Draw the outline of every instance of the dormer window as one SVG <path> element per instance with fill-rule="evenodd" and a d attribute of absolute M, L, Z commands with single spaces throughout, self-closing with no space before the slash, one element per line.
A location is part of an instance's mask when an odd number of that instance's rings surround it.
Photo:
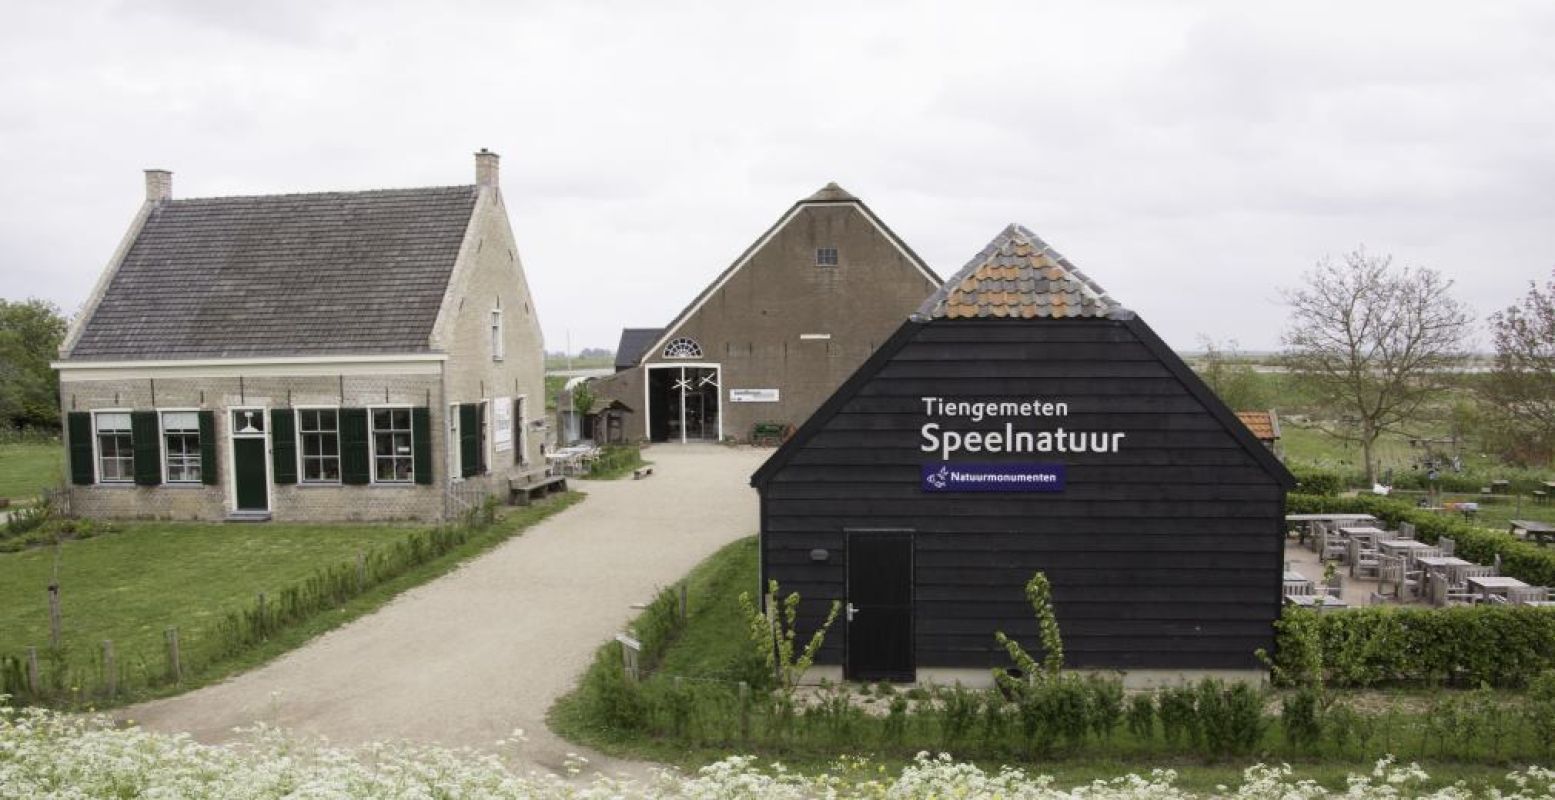
<path fill-rule="evenodd" d="M 838 249 L 834 247 L 823 247 L 816 250 L 816 266 L 821 267 L 834 267 L 838 266 Z"/>
<path fill-rule="evenodd" d="M 490 334 L 491 338 L 491 353 L 493 361 L 502 361 L 504 354 L 503 319 L 501 308 L 491 310 Z"/>

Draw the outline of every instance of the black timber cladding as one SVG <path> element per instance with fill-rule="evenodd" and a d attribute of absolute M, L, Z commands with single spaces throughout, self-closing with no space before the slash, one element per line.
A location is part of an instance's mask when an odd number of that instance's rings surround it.
<path fill-rule="evenodd" d="M 425 352 L 479 193 L 475 185 L 413 189 L 169 200 L 155 206 L 116 271 L 69 356 L 74 359 L 140 359 Z"/>
<path fill-rule="evenodd" d="M 916 531 L 916 654 L 919 667 L 1008 667 L 992 636 L 1001 629 L 1037 650 L 1036 626 L 1021 587 L 1035 570 L 1051 579 L 1070 666 L 1125 668 L 1259 668 L 1254 650 L 1273 647 L 1272 621 L 1280 614 L 1284 493 L 1294 480 L 1144 323 L 1124 312 L 1116 318 L 932 319 L 908 322 L 751 479 L 761 494 L 763 575 L 802 595 L 804 622 L 812 627 L 831 599 L 843 600 L 846 566 L 845 528 L 908 528 Z M 1055 494 L 927 494 L 920 489 L 920 465 L 939 456 L 919 451 L 925 396 L 980 401 L 1037 399 L 1068 403 L 1069 415 L 1055 418 L 931 418 L 947 430 L 1064 429 L 1127 432 L 1119 453 L 961 455 L 962 460 L 1066 463 L 1067 489 Z M 821 663 L 840 663 L 846 626 L 839 622 L 822 653 Z M 817 547 L 831 553 L 825 563 L 811 560 Z"/>

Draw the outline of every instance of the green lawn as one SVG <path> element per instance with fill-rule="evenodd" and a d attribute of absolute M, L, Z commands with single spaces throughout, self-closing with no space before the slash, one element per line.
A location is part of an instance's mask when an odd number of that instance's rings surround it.
<path fill-rule="evenodd" d="M 494 524 L 478 528 L 441 528 L 469 534 L 445 550 L 429 549 L 437 531 L 428 525 L 330 524 L 117 523 L 119 532 L 0 556 L 0 659 L 20 656 L 29 646 L 38 648 L 45 675 L 69 675 L 85 694 L 61 696 L 57 688 L 47 702 L 67 706 L 87 701 L 106 706 L 184 691 L 266 662 L 324 632 L 374 610 L 399 593 L 437 577 L 584 498 L 583 494 L 569 491 L 528 507 L 501 510 Z M 323 569 L 354 569 L 358 553 L 374 553 L 368 564 L 401 563 L 411 551 L 427 554 L 371 582 L 358 594 L 286 622 L 236 649 L 225 649 L 219 627 L 230 622 L 229 612 L 251 614 L 262 591 L 273 608 L 283 606 L 286 595 L 316 583 Z M 99 656 L 103 639 L 112 640 L 124 678 L 118 698 L 102 696 Z M 59 656 L 49 652 L 48 585 L 55 575 L 61 588 L 64 650 Z M 187 672 L 181 685 L 166 682 L 165 630 L 175 625 L 179 630 Z"/>
<path fill-rule="evenodd" d="M 0 444 L 0 498 L 9 498 L 13 501 L 37 496 L 41 490 L 60 484 L 64 469 L 64 446 L 58 443 L 42 444 Z"/>
<path fill-rule="evenodd" d="M 103 639 L 113 639 L 118 652 L 160 658 L 165 628 L 178 625 L 183 636 L 191 636 L 232 610 L 253 603 L 259 591 L 273 594 L 285 585 L 301 580 L 320 567 L 354 559 L 356 552 L 404 537 L 411 526 L 352 524 L 324 525 L 147 522 L 118 524 L 122 532 L 64 544 L 57 552 L 51 547 L 0 555 L 0 652 L 14 652 L 27 646 L 47 647 L 49 639 L 47 587 L 56 576 L 61 589 L 64 642 L 71 650 L 98 648 Z"/>

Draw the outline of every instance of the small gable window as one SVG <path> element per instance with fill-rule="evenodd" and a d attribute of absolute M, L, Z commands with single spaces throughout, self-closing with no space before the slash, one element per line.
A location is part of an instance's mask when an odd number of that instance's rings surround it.
<path fill-rule="evenodd" d="M 816 265 L 820 267 L 834 267 L 838 266 L 838 249 L 834 247 L 823 247 L 816 250 Z"/>
<path fill-rule="evenodd" d="M 699 358 L 703 356 L 703 351 L 700 345 L 693 339 L 685 337 L 680 337 L 670 341 L 663 350 L 663 357 L 680 359 Z"/>
<path fill-rule="evenodd" d="M 503 319 L 502 311 L 500 308 L 491 311 L 490 318 L 491 353 L 493 361 L 501 361 L 504 355 Z"/>

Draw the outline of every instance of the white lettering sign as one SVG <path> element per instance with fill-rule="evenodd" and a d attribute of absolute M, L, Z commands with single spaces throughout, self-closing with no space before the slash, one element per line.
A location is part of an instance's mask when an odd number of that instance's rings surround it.
<path fill-rule="evenodd" d="M 772 388 L 768 389 L 730 389 L 729 398 L 731 402 L 740 403 L 762 403 L 779 402 L 779 389 Z"/>
<path fill-rule="evenodd" d="M 938 454 L 940 460 L 949 460 L 953 453 L 1117 453 L 1127 433 L 1066 430 L 1062 427 L 1044 431 L 1018 430 L 1014 423 L 1006 422 L 1002 429 L 975 431 L 944 430 L 940 422 L 926 422 L 921 429 L 921 452 Z M 978 422 L 990 417 L 1060 417 L 1069 415 L 1068 403 L 1046 401 L 1036 398 L 1020 401 L 955 401 L 937 397 L 923 397 L 925 415 Z"/>

